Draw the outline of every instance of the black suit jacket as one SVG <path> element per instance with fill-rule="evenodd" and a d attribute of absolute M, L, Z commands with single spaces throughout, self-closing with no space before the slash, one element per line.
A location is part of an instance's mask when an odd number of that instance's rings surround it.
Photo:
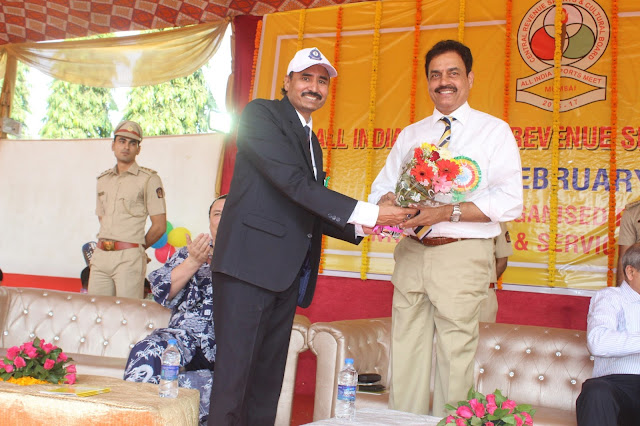
<path fill-rule="evenodd" d="M 347 221 L 356 206 L 357 200 L 325 188 L 323 184 L 324 179 L 322 150 L 314 133 L 312 138 L 318 178 L 314 178 L 308 139 L 295 109 L 286 97 L 281 100 L 256 99 L 246 106 L 240 120 L 237 141 L 238 149 L 233 177 L 217 234 L 212 269 L 263 288 L 278 292 L 286 289 L 298 278 L 301 267 L 310 247 L 311 277 L 300 306 L 307 307 L 313 298 L 320 257 L 322 233 L 357 244 L 362 238 L 356 238 L 353 225 L 348 225 Z"/>

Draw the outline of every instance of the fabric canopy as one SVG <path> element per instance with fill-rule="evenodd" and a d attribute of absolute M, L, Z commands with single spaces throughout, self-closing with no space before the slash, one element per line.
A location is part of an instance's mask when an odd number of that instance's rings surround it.
<path fill-rule="evenodd" d="M 190 75 L 207 63 L 217 50 L 223 37 L 229 21 L 221 18 L 211 23 L 152 33 L 121 37 L 112 37 L 89 40 L 65 41 L 61 42 L 10 44 L 0 47 L 0 76 L 4 75 L 4 66 L 8 54 L 54 78 L 88 86 L 105 87 L 131 87 L 158 84 L 172 79 Z"/>

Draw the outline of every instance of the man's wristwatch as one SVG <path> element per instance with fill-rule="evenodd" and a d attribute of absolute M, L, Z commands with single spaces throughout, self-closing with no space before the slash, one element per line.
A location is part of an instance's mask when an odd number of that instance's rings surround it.
<path fill-rule="evenodd" d="M 450 217 L 450 222 L 458 222 L 460 221 L 461 213 L 460 204 L 454 204 L 453 207 L 453 211 Z"/>

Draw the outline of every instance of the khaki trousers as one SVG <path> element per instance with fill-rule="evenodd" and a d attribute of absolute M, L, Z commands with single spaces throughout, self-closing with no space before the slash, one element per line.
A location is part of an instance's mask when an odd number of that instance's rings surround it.
<path fill-rule="evenodd" d="M 493 239 L 471 239 L 429 248 L 409 238 L 404 238 L 397 246 L 394 253 L 395 267 L 392 279 L 394 286 L 392 321 L 390 408 L 420 414 L 429 414 L 431 373 L 434 333 L 436 337 L 435 379 L 433 401 L 433 415 L 443 417 L 446 413 L 443 405 L 466 399 L 467 392 L 473 384 L 473 369 L 478 340 L 479 305 L 486 298 L 493 261 Z"/>
<path fill-rule="evenodd" d="M 106 251 L 96 248 L 91 259 L 88 289 L 88 294 L 115 296 L 134 298 L 144 298 L 144 281 L 146 274 L 147 257 L 143 248 L 140 246 L 138 247 L 114 251 Z"/>
<path fill-rule="evenodd" d="M 494 288 L 489 288 L 488 291 L 487 298 L 480 304 L 480 309 L 479 322 L 486 322 L 495 323 L 497 318 L 498 304 L 496 292 Z"/>

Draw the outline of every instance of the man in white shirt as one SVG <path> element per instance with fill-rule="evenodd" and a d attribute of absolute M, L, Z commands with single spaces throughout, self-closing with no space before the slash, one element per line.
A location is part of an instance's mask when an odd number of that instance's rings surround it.
<path fill-rule="evenodd" d="M 405 158 L 412 153 L 414 148 L 425 142 L 438 144 L 450 128 L 450 139 L 446 148 L 454 154 L 468 157 L 479 165 L 481 180 L 472 197 L 460 204 L 423 208 L 417 216 L 404 223 L 405 229 L 431 225 L 431 231 L 423 240 L 414 235 L 400 241 L 393 254 L 396 262 L 392 280 L 394 287 L 392 318 L 392 343 L 390 408 L 427 415 L 429 408 L 432 347 L 434 332 L 437 337 L 437 353 L 433 409 L 433 415 L 445 415 L 444 405 L 464 399 L 473 381 L 473 363 L 478 341 L 479 306 L 487 296 L 494 260 L 494 239 L 500 232 L 500 224 L 520 216 L 523 202 L 520 158 L 517 145 L 508 124 L 494 117 L 471 108 L 466 102 L 474 80 L 471 51 L 458 41 L 446 40 L 438 43 L 427 53 L 425 66 L 430 96 L 435 105 L 434 114 L 407 127 L 401 132 L 387 159 L 386 163 L 373 184 L 369 202 L 389 205 L 395 201 L 394 190 Z M 450 125 L 441 120 L 446 115 Z"/>
<path fill-rule="evenodd" d="M 624 280 L 619 287 L 608 287 L 597 292 L 591 299 L 587 323 L 587 340 L 589 351 L 594 357 L 593 378 L 589 379 L 583 384 L 581 393 L 576 402 L 578 426 L 596 426 L 637 425 L 640 420 L 640 245 L 637 244 L 630 247 L 622 257 Z"/>

